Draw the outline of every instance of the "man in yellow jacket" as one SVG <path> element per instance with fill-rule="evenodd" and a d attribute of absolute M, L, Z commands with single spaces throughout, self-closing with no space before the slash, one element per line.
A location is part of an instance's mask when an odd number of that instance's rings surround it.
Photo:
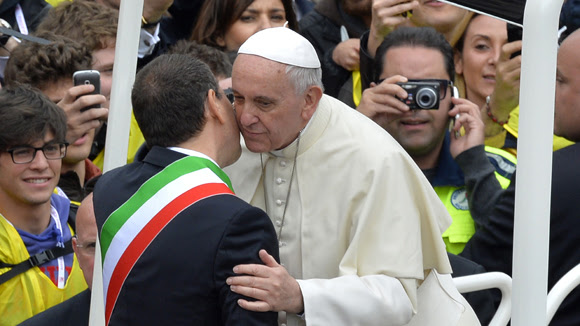
<path fill-rule="evenodd" d="M 79 293 L 88 287 L 71 248 L 72 227 L 68 224 L 69 200 L 53 193 L 60 177 L 61 159 L 66 155 L 66 117 L 63 111 L 40 93 L 26 86 L 0 89 L 0 120 L 3 124 L 0 132 L 0 325 L 15 325 L 28 318 Z"/>

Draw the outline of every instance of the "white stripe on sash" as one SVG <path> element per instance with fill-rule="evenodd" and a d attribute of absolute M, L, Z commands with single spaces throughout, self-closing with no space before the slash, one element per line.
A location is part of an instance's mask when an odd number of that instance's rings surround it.
<path fill-rule="evenodd" d="M 204 168 L 179 177 L 162 188 L 138 209 L 123 225 L 115 235 L 105 255 L 103 266 L 103 276 L 104 298 L 106 298 L 111 277 L 114 270 L 122 255 L 135 237 L 154 216 L 166 206 L 180 195 L 191 189 L 204 184 L 213 183 L 225 184 L 215 173 L 208 168 Z"/>

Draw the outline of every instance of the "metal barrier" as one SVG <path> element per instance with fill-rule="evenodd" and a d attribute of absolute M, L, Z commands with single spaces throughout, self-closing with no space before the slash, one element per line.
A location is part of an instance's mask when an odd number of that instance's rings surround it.
<path fill-rule="evenodd" d="M 511 317 L 511 297 L 512 281 L 511 277 L 504 273 L 498 272 L 488 272 L 486 273 L 476 274 L 453 278 L 453 280 L 459 292 L 464 293 L 471 292 L 493 288 L 498 288 L 501 292 L 502 296 L 500 304 L 494 316 L 490 322 L 489 326 L 503 326 L 507 325 Z"/>
<path fill-rule="evenodd" d="M 563 276 L 552 288 L 549 292 L 547 298 L 547 320 L 546 325 L 549 324 L 561 304 L 568 294 L 580 284 L 580 263 L 572 269 Z"/>

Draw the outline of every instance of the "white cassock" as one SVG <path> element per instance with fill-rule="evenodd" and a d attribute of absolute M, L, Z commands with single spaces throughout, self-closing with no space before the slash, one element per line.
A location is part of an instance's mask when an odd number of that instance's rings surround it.
<path fill-rule="evenodd" d="M 259 154 L 249 152 L 245 146 L 240 160 L 225 170 L 231 178 L 236 194 L 250 203 L 267 211 L 280 237 L 280 258 L 283 265 L 300 284 L 305 306 L 305 320 L 294 314 L 280 313 L 280 324 L 295 325 L 358 325 L 407 325 L 414 311 L 412 325 L 479 325 L 471 308 L 455 288 L 449 276 L 451 270 L 441 235 L 451 222 L 449 215 L 422 172 L 405 151 L 388 133 L 368 118 L 333 98 L 324 94 L 316 111 L 299 140 L 276 152 L 262 154 L 262 164 Z M 418 288 L 429 275 L 424 287 Z M 439 274 L 430 273 L 435 268 Z"/>

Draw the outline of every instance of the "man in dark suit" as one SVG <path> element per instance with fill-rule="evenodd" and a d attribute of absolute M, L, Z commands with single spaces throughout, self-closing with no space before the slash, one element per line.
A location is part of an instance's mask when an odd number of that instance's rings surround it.
<path fill-rule="evenodd" d="M 137 75 L 132 94 L 132 103 L 135 116 L 150 150 L 143 160 L 105 173 L 98 182 L 94 191 L 94 203 L 103 260 L 103 284 L 105 295 L 105 321 L 111 325 L 241 325 L 277 325 L 277 314 L 251 312 L 243 309 L 236 302 L 243 297 L 230 291 L 225 279 L 234 275 L 233 266 L 249 261 L 260 263 L 258 253 L 261 248 L 274 252 L 278 261 L 278 248 L 275 232 L 269 218 L 262 210 L 252 207 L 234 195 L 228 176 L 221 169 L 237 160 L 240 154 L 239 131 L 232 106 L 206 64 L 184 55 L 162 55 L 143 68 Z"/>

